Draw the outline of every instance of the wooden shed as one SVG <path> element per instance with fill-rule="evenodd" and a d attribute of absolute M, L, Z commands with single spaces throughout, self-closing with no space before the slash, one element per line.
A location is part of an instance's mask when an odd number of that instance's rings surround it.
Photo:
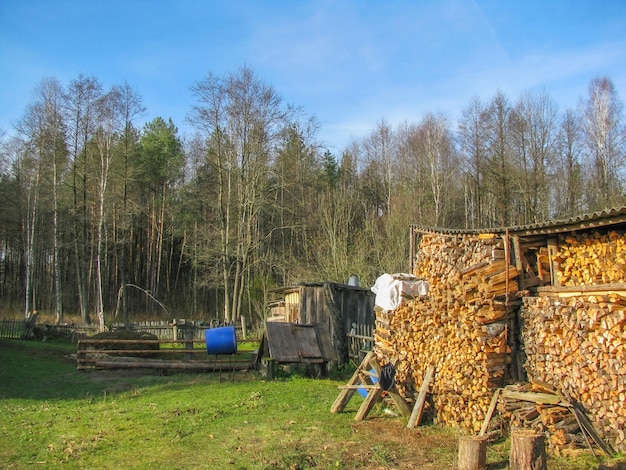
<path fill-rule="evenodd" d="M 368 288 L 330 282 L 301 283 L 301 284 L 271 291 L 277 298 L 269 303 L 270 313 L 269 321 L 280 321 L 303 324 L 321 325 L 329 334 L 340 364 L 348 362 L 351 356 L 358 354 L 359 347 L 369 348 L 373 332 L 375 315 L 374 310 L 374 293 Z"/>
<path fill-rule="evenodd" d="M 433 228 L 414 225 L 410 227 L 411 272 L 431 284 L 427 299 L 408 301 L 395 310 L 378 312 L 375 332 L 375 351 L 381 363 L 398 358 L 396 382 L 406 398 L 411 400 L 431 365 L 436 371 L 431 387 L 434 420 L 470 432 L 480 432 L 497 390 L 514 383 L 554 390 L 563 399 L 580 405 L 600 434 L 619 450 L 626 450 L 626 244 L 626 207 L 598 212 L 568 219 L 522 226 L 481 230 L 464 230 Z M 509 422 L 538 426 L 550 434 L 549 445 L 569 445 L 569 435 L 555 425 L 554 408 L 532 404 L 523 414 L 509 416 Z"/>

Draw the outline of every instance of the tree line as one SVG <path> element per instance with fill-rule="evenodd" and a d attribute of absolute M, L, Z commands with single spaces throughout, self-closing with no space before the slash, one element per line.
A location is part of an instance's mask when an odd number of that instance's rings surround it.
<path fill-rule="evenodd" d="M 15 126 L 15 136 L 2 135 L 0 169 L 0 240 L 0 306 L 3 312 L 49 312 L 61 323 L 69 315 L 79 315 L 83 321 L 132 321 L 141 317 L 211 319 L 232 322 L 245 315 L 254 325 L 264 318 L 268 290 L 310 280 L 344 282 L 354 273 L 368 286 L 383 272 L 401 272 L 408 268 L 408 224 L 455 228 L 483 228 L 529 224 L 624 205 L 625 133 L 621 101 L 609 77 L 593 79 L 577 108 L 561 111 L 545 92 L 526 92 L 514 102 L 500 91 L 487 101 L 474 97 L 454 124 L 442 113 L 428 113 L 418 123 L 405 122 L 393 128 L 382 118 L 369 133 L 334 155 L 319 142 L 317 119 L 288 104 L 249 67 L 221 76 L 209 74 L 191 86 L 195 102 L 186 116 L 194 135 L 183 140 L 173 120 L 157 117 L 139 129 L 137 123 L 146 112 L 140 93 L 125 82 L 106 91 L 96 77 L 80 75 L 65 86 L 53 77 L 42 80 Z"/>

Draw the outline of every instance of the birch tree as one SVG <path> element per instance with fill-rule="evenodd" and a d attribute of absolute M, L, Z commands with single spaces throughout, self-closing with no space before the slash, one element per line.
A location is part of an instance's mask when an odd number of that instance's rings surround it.
<path fill-rule="evenodd" d="M 99 323 L 100 331 L 104 331 L 103 267 L 103 263 L 106 263 L 104 248 L 105 214 L 107 191 L 110 170 L 114 156 L 113 147 L 115 136 L 122 129 L 120 91 L 115 87 L 98 100 L 98 121 L 99 125 L 94 136 L 94 142 L 97 149 L 98 163 L 96 167 L 97 199 L 96 244 L 95 256 L 96 296 L 95 310 Z"/>
<path fill-rule="evenodd" d="M 25 195 L 24 204 L 25 278 L 24 315 L 28 316 L 36 305 L 36 291 L 33 281 L 34 260 L 36 255 L 36 239 L 44 239 L 37 236 L 37 231 L 46 225 L 40 206 L 40 200 L 45 203 L 51 200 L 52 224 L 53 266 L 55 290 L 55 310 L 57 321 L 62 321 L 61 280 L 59 257 L 58 221 L 58 199 L 59 173 L 63 172 L 65 155 L 64 134 L 61 111 L 62 89 L 58 81 L 53 79 L 45 79 L 34 89 L 34 101 L 27 106 L 25 114 L 18 124 L 18 130 L 23 140 L 23 145 L 16 168 Z"/>
<path fill-rule="evenodd" d="M 586 136 L 587 158 L 590 178 L 588 180 L 589 187 L 594 189 L 589 194 L 593 199 L 589 201 L 590 210 L 598 210 L 622 204 L 624 200 L 622 193 L 625 170 L 625 133 L 622 113 L 623 105 L 618 97 L 612 81 L 607 78 L 597 78 L 591 81 L 588 98 L 582 103 L 583 111 L 583 128 Z"/>

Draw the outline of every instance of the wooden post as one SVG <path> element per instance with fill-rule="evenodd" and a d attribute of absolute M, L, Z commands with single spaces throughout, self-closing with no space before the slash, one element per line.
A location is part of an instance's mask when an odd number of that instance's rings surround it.
<path fill-rule="evenodd" d="M 461 436 L 459 439 L 458 464 L 458 470 L 484 470 L 486 467 L 486 450 L 487 436 Z"/>
<path fill-rule="evenodd" d="M 185 350 L 189 351 L 193 351 L 194 347 L 194 343 L 195 329 L 190 326 L 186 326 L 184 329 L 185 344 L 184 345 Z M 189 361 L 193 359 L 193 354 L 190 352 L 184 354 L 184 360 Z"/>
<path fill-rule="evenodd" d="M 276 366 L 275 362 L 273 358 L 262 358 L 262 373 L 267 380 L 273 380 L 275 376 L 275 368 Z"/>
<path fill-rule="evenodd" d="M 247 330 L 245 317 L 243 315 L 240 317 L 242 332 L 242 339 L 245 340 L 247 339 Z"/>
<path fill-rule="evenodd" d="M 510 470 L 547 470 L 547 461 L 545 449 L 545 435 L 529 430 L 520 430 L 511 432 Z"/>

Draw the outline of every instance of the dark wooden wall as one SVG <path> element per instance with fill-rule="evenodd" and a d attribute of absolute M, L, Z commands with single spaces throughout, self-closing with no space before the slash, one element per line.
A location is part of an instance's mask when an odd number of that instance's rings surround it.
<path fill-rule="evenodd" d="M 305 324 L 315 324 L 323 326 L 328 332 L 332 342 L 335 347 L 340 363 L 344 363 L 349 360 L 348 349 L 349 340 L 347 334 L 353 330 L 354 335 L 373 336 L 375 316 L 374 307 L 375 294 L 368 289 L 333 283 L 326 282 L 317 284 L 304 284 L 299 287 L 300 309 L 298 322 Z"/>

